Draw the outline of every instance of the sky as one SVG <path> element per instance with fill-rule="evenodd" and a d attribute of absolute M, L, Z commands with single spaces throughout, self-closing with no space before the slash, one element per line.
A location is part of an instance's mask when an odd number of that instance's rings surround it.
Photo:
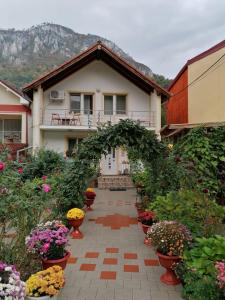
<path fill-rule="evenodd" d="M 10 28 L 23 29 L 46 22 L 50 22 L 62 25 L 70 28 L 77 32 L 87 34 L 87 33 L 94 34 L 104 37 L 114 42 L 136 60 L 150 67 L 154 73 L 162 74 L 167 77 L 171 78 L 175 77 L 178 72 L 187 60 L 225 39 L 225 0 L 110 0 L 4 0 L 0 0 L 0 9 L 1 13 L 0 24 L 0 28 L 6 29 Z"/>

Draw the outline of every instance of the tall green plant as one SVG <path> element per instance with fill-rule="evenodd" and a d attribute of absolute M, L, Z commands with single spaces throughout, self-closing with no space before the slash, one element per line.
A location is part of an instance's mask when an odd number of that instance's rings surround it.
<path fill-rule="evenodd" d="M 151 203 L 149 209 L 155 212 L 159 220 L 175 220 L 179 221 L 188 227 L 194 236 L 209 236 L 213 234 L 218 230 L 218 226 L 221 224 L 225 214 L 225 207 L 221 207 L 214 201 L 210 199 L 204 194 L 196 191 L 190 190 L 179 190 L 181 191 L 168 193 L 166 196 L 158 196 L 155 201 Z"/>

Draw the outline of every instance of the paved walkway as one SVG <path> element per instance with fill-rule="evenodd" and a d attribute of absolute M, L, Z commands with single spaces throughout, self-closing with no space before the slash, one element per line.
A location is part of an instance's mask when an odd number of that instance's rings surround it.
<path fill-rule="evenodd" d="M 163 273 L 163 269 L 158 265 L 158 261 L 151 247 L 147 246 L 143 243 L 144 237 L 142 230 L 138 225 L 136 219 L 137 214 L 134 206 L 135 200 L 135 190 L 119 191 L 97 190 L 97 196 L 93 206 L 94 211 L 86 213 L 85 221 L 80 228 L 84 235 L 84 238 L 79 240 L 71 239 L 70 244 L 72 256 L 66 270 L 66 284 L 58 299 L 61 300 L 92 300 L 92 299 L 105 300 L 180 300 L 180 286 L 168 286 L 161 283 L 159 277 Z"/>

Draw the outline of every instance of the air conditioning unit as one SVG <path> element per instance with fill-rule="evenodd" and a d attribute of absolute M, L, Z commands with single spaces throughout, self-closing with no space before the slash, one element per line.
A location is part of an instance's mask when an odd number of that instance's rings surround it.
<path fill-rule="evenodd" d="M 65 96 L 65 95 L 64 91 L 53 90 L 51 91 L 50 92 L 50 100 L 55 101 L 60 101 L 64 100 Z"/>

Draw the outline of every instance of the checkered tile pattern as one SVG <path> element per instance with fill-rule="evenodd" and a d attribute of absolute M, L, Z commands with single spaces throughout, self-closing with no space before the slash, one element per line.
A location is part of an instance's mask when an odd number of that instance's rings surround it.
<path fill-rule="evenodd" d="M 84 235 L 84 239 L 78 240 L 70 239 L 70 250 L 72 254 L 70 258 L 65 272 L 66 278 L 66 284 L 58 297 L 58 300 L 90 300 L 94 299 L 99 300 L 135 300 L 139 299 L 152 300 L 181 300 L 180 292 L 181 286 L 166 286 L 160 282 L 160 275 L 165 272 L 159 265 L 158 260 L 152 248 L 152 247 L 143 244 L 144 235 L 142 230 L 136 223 L 135 194 L 134 190 L 112 192 L 105 190 L 97 190 L 97 196 L 93 206 L 94 210 L 86 213 L 86 217 L 80 229 Z M 97 220 L 103 220 L 103 222 L 97 222 Z M 105 221 L 108 226 L 105 226 Z M 109 215 L 110 220 L 107 219 Z"/>

